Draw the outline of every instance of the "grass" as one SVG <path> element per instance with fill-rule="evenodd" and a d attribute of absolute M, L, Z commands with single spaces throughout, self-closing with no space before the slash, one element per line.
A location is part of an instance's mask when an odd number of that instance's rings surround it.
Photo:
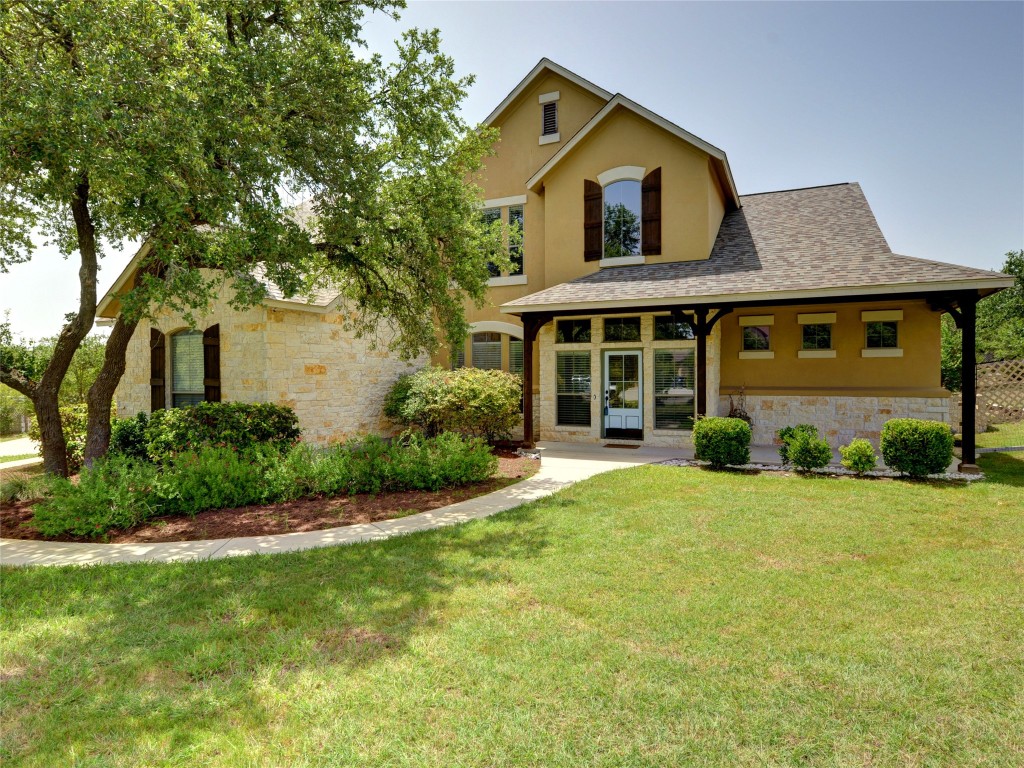
<path fill-rule="evenodd" d="M 0 436 L 0 443 L 24 438 L 29 435 L 26 433 L 21 433 L 17 434 L 3 436 Z"/>
<path fill-rule="evenodd" d="M 0 456 L 0 465 L 26 459 L 37 458 L 39 455 L 36 451 L 31 453 L 4 456 Z"/>
<path fill-rule="evenodd" d="M 970 485 L 744 474 L 652 466 L 604 474 L 545 499 L 484 521 L 366 545 L 200 563 L 4 570 L 0 654 L 2 661 L 2 764 L 24 766 L 690 766 L 1019 766 L 1024 755 L 1024 453 L 981 456 L 989 481 Z"/>
<path fill-rule="evenodd" d="M 991 425 L 987 432 L 976 435 L 976 445 L 983 448 L 1024 446 L 1024 422 L 1016 422 L 1007 424 Z"/>

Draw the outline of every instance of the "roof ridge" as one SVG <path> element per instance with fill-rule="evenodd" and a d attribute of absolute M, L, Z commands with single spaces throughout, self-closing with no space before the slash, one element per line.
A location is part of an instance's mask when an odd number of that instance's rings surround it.
<path fill-rule="evenodd" d="M 777 194 L 818 189 L 822 189 L 834 187 L 847 186 L 859 186 L 859 182 L 839 182 L 828 184 L 814 185 L 803 187 L 793 188 L 778 190 L 773 190 L 751 193 L 745 193 L 739 196 L 742 198 L 766 195 Z"/>

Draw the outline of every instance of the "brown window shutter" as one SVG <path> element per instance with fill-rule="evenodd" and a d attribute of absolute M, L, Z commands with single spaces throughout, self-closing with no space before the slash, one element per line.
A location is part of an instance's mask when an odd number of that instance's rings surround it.
<path fill-rule="evenodd" d="M 204 397 L 207 402 L 219 402 L 221 398 L 219 323 L 206 329 L 203 334 L 204 366 Z"/>
<path fill-rule="evenodd" d="M 584 180 L 584 257 L 585 261 L 601 260 L 603 251 L 603 190 L 600 184 L 591 180 Z"/>
<path fill-rule="evenodd" d="M 650 172 L 642 181 L 642 227 L 641 238 L 643 255 L 660 255 L 661 247 L 661 168 L 659 167 Z"/>
<path fill-rule="evenodd" d="M 165 391 L 166 383 L 166 364 L 165 335 L 158 330 L 151 328 L 150 336 L 151 358 L 151 413 L 166 407 Z"/>

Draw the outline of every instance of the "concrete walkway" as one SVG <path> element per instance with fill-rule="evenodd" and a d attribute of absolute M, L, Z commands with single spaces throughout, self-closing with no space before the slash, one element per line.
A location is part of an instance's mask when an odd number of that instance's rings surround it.
<path fill-rule="evenodd" d="M 624 449 L 557 443 L 542 443 L 538 447 L 542 456 L 541 468 L 533 477 L 501 490 L 442 508 L 388 521 L 340 527 L 320 531 L 186 542 L 108 544 L 98 543 L 74 543 L 0 539 L 0 565 L 84 565 L 147 561 L 160 562 L 215 559 L 259 553 L 277 553 L 384 539 L 415 532 L 453 525 L 485 517 L 549 495 L 576 482 L 606 471 L 687 456 L 685 450 L 652 448 Z"/>

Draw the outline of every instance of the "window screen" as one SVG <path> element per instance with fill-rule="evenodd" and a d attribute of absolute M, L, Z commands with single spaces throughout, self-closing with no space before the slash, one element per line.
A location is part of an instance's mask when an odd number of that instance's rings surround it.
<path fill-rule="evenodd" d="M 693 340 L 695 337 L 692 328 L 689 323 L 676 320 L 673 316 L 659 316 L 655 318 L 655 340 Z"/>
<path fill-rule="evenodd" d="M 654 362 L 655 372 L 655 429 L 692 429 L 695 410 L 695 382 L 694 349 L 682 350 L 656 350 Z"/>
<path fill-rule="evenodd" d="M 524 369 L 523 339 L 510 338 L 509 345 L 509 372 L 521 375 Z"/>
<path fill-rule="evenodd" d="M 604 341 L 609 342 L 640 341 L 641 337 L 640 320 L 639 316 L 629 318 L 609 318 L 605 320 L 604 327 Z"/>
<path fill-rule="evenodd" d="M 501 334 L 492 332 L 473 333 L 472 340 L 472 367 L 486 369 L 501 369 Z"/>
<path fill-rule="evenodd" d="M 557 102 L 553 101 L 544 104 L 542 112 L 542 135 L 550 135 L 558 133 L 557 106 Z"/>
<path fill-rule="evenodd" d="M 559 320 L 556 324 L 556 343 L 590 343 L 591 339 L 591 319 L 576 319 L 574 320 Z"/>
<path fill-rule="evenodd" d="M 824 350 L 832 348 L 831 335 L 832 324 L 808 324 L 802 326 L 803 330 L 803 341 L 802 348 L 806 350 Z"/>
<path fill-rule="evenodd" d="M 523 274 L 523 247 L 522 238 L 524 219 L 524 207 L 521 205 L 509 206 L 508 213 L 508 221 L 510 230 L 518 231 L 519 235 L 519 243 L 509 242 L 509 254 L 512 264 L 511 275 L 519 275 Z"/>
<path fill-rule="evenodd" d="M 869 348 L 898 348 L 898 341 L 897 322 L 893 321 L 879 321 L 867 323 L 866 334 L 866 346 Z"/>
<path fill-rule="evenodd" d="M 590 352 L 558 352 L 557 357 L 557 389 L 556 393 L 557 407 L 557 425 L 590 426 L 591 422 L 590 404 L 591 384 L 590 365 L 591 361 Z"/>
<path fill-rule="evenodd" d="M 199 331 L 183 331 L 172 336 L 171 364 L 172 368 L 172 406 L 179 407 L 199 403 L 205 400 L 204 380 L 203 333 Z"/>

